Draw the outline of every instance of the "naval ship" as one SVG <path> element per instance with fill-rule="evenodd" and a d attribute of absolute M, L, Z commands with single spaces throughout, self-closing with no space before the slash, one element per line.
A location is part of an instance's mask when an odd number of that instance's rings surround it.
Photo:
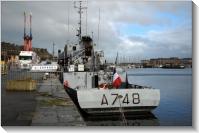
<path fill-rule="evenodd" d="M 117 66 L 116 62 L 114 67 L 108 66 L 105 58 L 103 50 L 95 50 L 95 45 L 92 38 L 89 36 L 81 36 L 81 1 L 79 10 L 80 16 L 80 26 L 78 30 L 79 44 L 68 44 L 64 46 L 64 52 L 58 51 L 58 63 L 63 74 L 60 77 L 66 91 L 77 106 L 80 110 L 88 114 L 94 114 L 117 113 L 126 112 L 130 113 L 143 112 L 149 112 L 154 109 L 159 105 L 160 99 L 160 93 L 159 89 L 155 89 L 150 87 L 139 85 L 130 84 L 128 80 L 127 72 L 123 69 Z M 117 56 L 116 61 L 117 63 Z"/>

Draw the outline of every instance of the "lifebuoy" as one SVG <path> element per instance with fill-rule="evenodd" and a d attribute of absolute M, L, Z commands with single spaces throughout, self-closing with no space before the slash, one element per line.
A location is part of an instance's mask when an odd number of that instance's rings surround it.
<path fill-rule="evenodd" d="M 69 88 L 69 85 L 67 80 L 65 80 L 64 83 L 64 88 Z"/>
<path fill-rule="evenodd" d="M 108 89 L 108 84 L 104 83 L 103 83 L 99 85 L 99 89 L 102 90 Z"/>

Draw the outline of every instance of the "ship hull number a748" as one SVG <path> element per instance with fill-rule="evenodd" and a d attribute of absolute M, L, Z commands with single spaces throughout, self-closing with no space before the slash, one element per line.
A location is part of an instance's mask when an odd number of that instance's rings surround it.
<path fill-rule="evenodd" d="M 109 99 L 111 99 L 110 101 L 105 94 L 102 95 L 101 104 L 102 105 L 116 105 L 114 104 L 118 102 L 118 101 L 122 104 L 128 104 L 126 105 L 131 104 L 139 104 L 140 102 L 140 98 L 139 93 L 132 93 L 132 95 L 127 93 L 125 95 L 121 95 L 117 93 L 111 93 L 110 97 L 113 97 Z"/>

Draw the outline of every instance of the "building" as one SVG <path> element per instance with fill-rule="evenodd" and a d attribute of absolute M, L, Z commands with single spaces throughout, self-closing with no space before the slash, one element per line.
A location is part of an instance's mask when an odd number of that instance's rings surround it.
<path fill-rule="evenodd" d="M 190 67 L 188 68 L 192 67 L 192 59 L 190 58 L 183 58 L 181 59 L 177 57 L 171 57 L 169 58 L 156 58 L 148 60 L 142 60 L 141 62 L 144 68 L 157 68 L 167 66 L 167 67 L 171 67 L 171 68 L 183 66 L 186 67 Z"/>

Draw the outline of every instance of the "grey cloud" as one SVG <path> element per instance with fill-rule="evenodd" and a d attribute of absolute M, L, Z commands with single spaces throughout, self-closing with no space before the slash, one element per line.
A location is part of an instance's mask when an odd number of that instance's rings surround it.
<path fill-rule="evenodd" d="M 95 43 L 98 43 L 98 11 L 100 7 L 100 28 L 99 43 L 96 48 L 104 50 L 106 57 L 115 57 L 117 52 L 128 56 L 139 57 L 165 56 L 168 54 L 179 56 L 191 55 L 191 43 L 191 29 L 185 29 L 184 27 L 180 27 L 183 31 L 174 29 L 173 32 L 170 28 L 168 32 L 163 31 L 161 32 L 152 32 L 143 37 L 137 36 L 126 38 L 129 42 L 125 42 L 124 35 L 120 34 L 118 28 L 118 24 L 135 23 L 142 25 L 159 24 L 167 24 L 172 23 L 167 19 L 159 19 L 153 16 L 157 12 L 165 12 L 174 13 L 179 16 L 179 10 L 188 10 L 188 15 L 190 11 L 186 8 L 189 7 L 186 2 L 180 3 L 178 2 L 173 5 L 169 2 L 143 2 L 121 1 L 88 1 L 88 15 L 87 19 L 88 23 L 87 32 L 90 37 L 92 32 L 94 33 L 94 39 Z M 23 1 L 21 2 L 1 2 L 2 12 L 2 26 L 1 24 L 2 41 L 10 41 L 19 44 L 23 44 L 23 11 L 31 11 L 33 14 L 33 46 L 47 48 L 51 53 L 52 49 L 52 44 L 54 41 L 56 45 L 56 49 L 63 49 L 63 48 L 69 38 L 70 43 L 77 43 L 76 30 L 78 27 L 78 19 L 77 9 L 73 9 L 73 2 L 69 1 L 49 2 L 27 2 Z M 86 31 L 85 27 L 86 23 L 86 13 L 84 9 L 82 19 L 82 31 L 84 35 Z M 67 31 L 68 25 L 67 23 L 68 11 L 70 11 L 69 35 Z M 161 52 L 170 47 L 170 53 Z M 83 2 L 83 6 L 85 6 L 87 2 Z M 183 49 L 188 49 L 188 53 Z M 178 51 L 174 52 L 176 48 Z"/>

